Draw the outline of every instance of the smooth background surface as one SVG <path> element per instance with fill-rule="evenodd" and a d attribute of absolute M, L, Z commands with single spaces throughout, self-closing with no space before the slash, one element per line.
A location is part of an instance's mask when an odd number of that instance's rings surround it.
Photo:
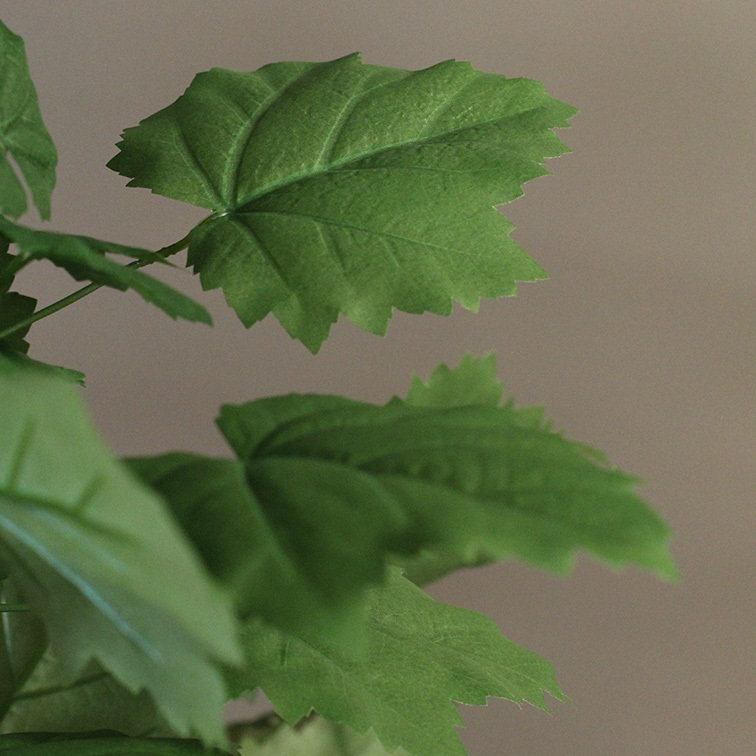
<path fill-rule="evenodd" d="M 756 5 L 750 0 L 571 0 L 395 2 L 386 0 L 325 2 L 73 1 L 0 1 L 0 17 L 25 39 L 45 118 L 61 153 L 52 227 L 155 248 L 179 239 L 203 212 L 132 188 L 105 167 L 121 129 L 173 101 L 197 72 L 216 65 L 248 71 L 278 59 L 326 60 L 360 49 L 367 62 L 417 69 L 454 56 L 486 70 L 541 79 L 552 94 L 582 108 L 571 129 L 560 133 L 574 153 L 549 164 L 554 175 L 534 181 L 505 213 L 519 225 L 514 237 L 551 273 L 551 281 L 521 286 L 517 298 L 484 303 L 478 316 L 459 310 L 450 318 L 397 315 L 383 340 L 341 322 L 316 358 L 269 320 L 246 332 L 215 292 L 204 295 L 188 272 L 169 272 L 168 281 L 199 296 L 213 311 L 216 328 L 172 322 L 133 295 L 102 291 L 31 330 L 32 356 L 82 369 L 89 379 L 86 394 L 100 428 L 118 453 L 151 453 L 177 448 L 224 453 L 212 423 L 218 404 L 295 390 L 329 392 L 381 402 L 405 390 L 414 371 L 424 376 L 439 362 L 455 363 L 465 352 L 498 352 L 500 374 L 519 403 L 543 404 L 568 436 L 603 448 L 619 466 L 646 479 L 643 492 L 676 529 L 673 547 L 685 580 L 665 585 L 635 570 L 618 575 L 582 557 L 568 582 L 512 563 L 454 576 L 435 588 L 435 595 L 492 614 L 508 636 L 549 658 L 573 704 L 554 706 L 552 716 L 497 700 L 482 709 L 464 709 L 464 740 L 472 755 L 530 754 L 747 754 L 753 746 L 754 571 L 754 239 L 753 234 Z M 75 288 L 65 274 L 41 263 L 25 272 L 19 286 L 46 304 Z"/>

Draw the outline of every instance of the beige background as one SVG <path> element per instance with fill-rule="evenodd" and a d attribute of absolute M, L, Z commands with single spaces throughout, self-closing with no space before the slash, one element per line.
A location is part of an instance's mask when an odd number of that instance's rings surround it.
<path fill-rule="evenodd" d="M 378 402 L 405 390 L 412 372 L 426 375 L 439 361 L 456 362 L 465 352 L 497 351 L 501 376 L 520 403 L 542 403 L 568 436 L 601 446 L 617 464 L 647 480 L 642 491 L 677 530 L 673 546 L 685 580 L 665 585 L 635 570 L 618 575 L 584 558 L 568 582 L 512 563 L 456 576 L 435 587 L 435 595 L 492 614 L 507 635 L 549 658 L 574 704 L 555 705 L 552 716 L 500 702 L 462 712 L 470 727 L 462 734 L 471 754 L 747 754 L 753 746 L 754 574 L 754 357 L 753 156 L 756 6 L 751 0 L 546 0 L 390 1 L 110 2 L 0 1 L 0 17 L 25 39 L 46 120 L 60 151 L 59 181 L 53 204 L 53 227 L 156 248 L 180 238 L 202 212 L 139 190 L 123 190 L 124 180 L 104 168 L 121 129 L 176 99 L 196 72 L 215 65 L 248 70 L 279 59 L 323 60 L 361 49 L 367 62 L 417 69 L 453 56 L 487 70 L 542 79 L 552 94 L 582 108 L 571 129 L 561 134 L 575 152 L 549 165 L 555 174 L 533 182 L 506 213 L 519 225 L 514 237 L 551 273 L 551 281 L 522 287 L 517 298 L 484 303 L 478 316 L 458 310 L 451 319 L 397 315 L 383 340 L 341 323 L 315 358 L 270 320 L 247 332 L 224 307 L 219 292 L 201 295 L 196 281 L 184 272 L 169 273 L 169 281 L 202 297 L 216 317 L 215 330 L 163 319 L 135 296 L 102 291 L 32 330 L 33 356 L 83 369 L 88 377 L 87 398 L 103 433 L 119 453 L 146 453 L 178 448 L 214 453 L 224 449 L 211 423 L 218 404 L 293 390 L 335 392 Z M 45 303 L 73 289 L 67 276 L 42 263 L 23 274 L 22 284 Z"/>

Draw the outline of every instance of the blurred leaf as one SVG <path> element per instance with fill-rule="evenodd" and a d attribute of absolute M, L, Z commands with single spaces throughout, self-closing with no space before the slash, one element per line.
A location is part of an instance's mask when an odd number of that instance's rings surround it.
<path fill-rule="evenodd" d="M 19 293 L 7 292 L 0 292 L 0 332 L 10 327 L 32 315 L 37 305 L 37 300 Z M 24 338 L 31 326 L 26 326 L 0 341 L 0 348 L 24 354 L 29 350 L 29 344 Z"/>
<path fill-rule="evenodd" d="M 61 667 L 48 649 L 26 684 L 18 687 L 11 705 L 0 726 L 0 732 L 41 732 L 78 733 L 96 730 L 115 730 L 128 736 L 141 736 L 172 735 L 170 729 L 157 712 L 154 702 L 145 690 L 133 694 L 95 663 L 88 664 L 76 679 L 71 681 L 66 674 L 61 674 Z"/>
<path fill-rule="evenodd" d="M 366 512 L 375 510 L 375 500 L 396 512 L 399 530 L 388 547 L 403 555 L 424 547 L 455 558 L 457 566 L 517 557 L 543 568 L 564 572 L 570 569 L 578 548 L 614 565 L 632 563 L 668 578 L 675 575 L 674 563 L 666 547 L 670 529 L 633 491 L 637 481 L 605 463 L 602 455 L 589 447 L 567 440 L 544 424 L 541 412 L 516 409 L 511 405 L 414 406 L 395 400 L 383 407 L 331 397 L 290 395 L 222 407 L 219 426 L 246 468 L 247 481 L 266 490 L 270 508 L 303 560 L 302 573 L 311 574 L 327 558 L 308 526 L 300 527 L 296 511 L 304 512 L 308 522 L 333 521 L 312 504 L 313 477 L 320 476 L 323 485 L 334 485 L 332 471 L 338 471 L 342 479 L 371 481 L 372 499 L 353 499 L 342 511 L 339 532 L 349 532 L 356 539 Z M 490 378 L 484 377 L 482 391 L 490 397 Z"/>
<path fill-rule="evenodd" d="M 283 723 L 271 734 L 261 741 L 248 737 L 242 740 L 239 756 L 280 756 L 285 753 L 300 756 L 387 756 L 391 753 L 395 756 L 406 756 L 407 752 L 400 748 L 390 752 L 384 749 L 380 742 L 373 734 L 363 735 L 344 725 L 331 722 L 318 716 L 306 718 L 294 728 Z"/>
<path fill-rule="evenodd" d="M 80 371 L 64 367 L 46 363 L 30 358 L 25 354 L 18 352 L 8 351 L 0 347 L 0 355 L 8 362 L 14 362 L 21 368 L 38 371 L 49 376 L 60 378 L 64 380 L 84 386 L 85 384 L 85 375 Z"/>
<path fill-rule="evenodd" d="M 57 151 L 42 119 L 35 87 L 30 77 L 23 40 L 0 21 L 0 211 L 16 218 L 22 215 L 27 209 L 26 192 L 8 158 L 9 153 L 21 172 L 41 217 L 47 220 L 50 216 L 50 198 L 55 182 L 55 170 L 57 162 Z"/>
<path fill-rule="evenodd" d="M 222 742 L 220 711 L 225 699 L 225 689 L 211 658 L 231 662 L 236 658 L 235 622 L 225 597 L 206 575 L 161 502 L 108 453 L 85 413 L 75 388 L 68 382 L 46 376 L 0 357 L 0 395 L 14 399 L 0 403 L 0 426 L 3 430 L 3 443 L 0 447 L 0 564 L 16 583 L 25 600 L 42 618 L 62 677 L 72 683 L 94 658 L 132 692 L 147 689 L 164 717 L 177 734 L 195 733 L 208 741 Z"/>

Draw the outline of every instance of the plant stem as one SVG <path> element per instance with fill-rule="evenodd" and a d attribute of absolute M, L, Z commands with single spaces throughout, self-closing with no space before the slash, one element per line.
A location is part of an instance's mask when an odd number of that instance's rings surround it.
<path fill-rule="evenodd" d="M 0 331 L 0 341 L 16 332 L 24 329 L 36 322 L 63 309 L 102 287 L 104 284 L 92 283 L 35 312 L 26 318 Z M 189 234 L 178 241 L 159 250 L 155 254 L 166 258 L 180 251 L 188 246 Z M 135 260 L 123 267 L 140 268 L 151 263 L 155 260 Z M 212 215 L 201 222 L 203 223 L 213 217 Z"/>
<path fill-rule="evenodd" d="M 26 612 L 30 611 L 30 607 L 25 604 L 6 604 L 0 603 L 0 613 L 11 612 Z"/>
<path fill-rule="evenodd" d="M 39 698 L 64 692 L 75 689 L 106 678 L 108 675 L 103 671 L 88 676 L 75 681 L 69 685 L 61 686 L 56 686 L 19 693 L 13 696 L 13 702 Z"/>

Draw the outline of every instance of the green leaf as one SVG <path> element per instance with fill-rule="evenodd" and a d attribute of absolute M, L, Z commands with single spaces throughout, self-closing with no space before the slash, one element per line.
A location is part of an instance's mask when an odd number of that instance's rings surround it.
<path fill-rule="evenodd" d="M 121 265 L 106 257 L 107 252 L 123 255 L 138 261 L 165 263 L 164 259 L 155 253 L 147 250 L 121 245 L 84 236 L 34 230 L 0 218 L 0 233 L 17 246 L 21 253 L 32 259 L 46 259 L 66 270 L 74 279 L 89 281 L 121 290 L 133 289 L 145 300 L 155 305 L 174 318 L 180 317 L 192 321 L 198 321 L 210 324 L 211 319 L 205 308 L 185 295 L 129 265 Z"/>
<path fill-rule="evenodd" d="M 467 357 L 457 369 L 439 368 L 424 389 L 417 381 L 411 394 L 418 407 L 396 399 L 383 408 L 334 396 L 290 395 L 223 407 L 218 423 L 239 460 L 221 460 L 180 453 L 129 460 L 132 469 L 162 496 L 214 575 L 230 587 L 241 614 L 257 614 L 286 631 L 313 626 L 330 638 L 359 642 L 365 588 L 383 582 L 388 559 L 406 565 L 413 580 L 425 582 L 458 567 L 516 557 L 545 568 L 566 572 L 581 548 L 612 564 L 633 563 L 670 577 L 675 568 L 666 548 L 668 529 L 634 492 L 635 480 L 608 466 L 596 451 L 564 439 L 543 421 L 542 412 L 495 405 L 502 388 L 496 383 L 493 358 L 479 360 Z"/>
<path fill-rule="evenodd" d="M 0 732 L 85 732 L 95 730 L 114 730 L 130 736 L 167 736 L 173 734 L 158 713 L 151 698 L 144 690 L 136 694 L 127 690 L 97 664 L 91 662 L 74 681 L 70 681 L 61 671 L 61 667 L 48 650 L 26 683 L 15 692 L 11 705 L 0 726 Z"/>
<path fill-rule="evenodd" d="M 80 371 L 35 360 L 20 352 L 8 351 L 0 346 L 0 354 L 8 361 L 16 363 L 19 367 L 31 370 L 36 370 L 49 376 L 60 378 L 64 380 L 84 386 L 85 384 L 85 375 Z"/>
<path fill-rule="evenodd" d="M 8 158 L 12 157 L 22 174 L 41 217 L 48 220 L 50 214 L 50 198 L 55 182 L 55 169 L 57 162 L 57 152 L 41 116 L 37 95 L 29 73 L 23 40 L 11 31 L 0 20 L 0 211 L 16 219 L 27 210 L 26 192 Z"/>
<path fill-rule="evenodd" d="M 477 358 L 470 355 L 465 356 L 456 368 L 450 369 L 444 363 L 434 370 L 427 382 L 423 382 L 418 376 L 414 376 L 408 395 L 404 401 L 409 405 L 421 407 L 451 407 L 471 405 L 498 406 L 501 400 L 503 388 L 497 376 L 495 354 L 490 354 L 482 358 Z"/>
<path fill-rule="evenodd" d="M 331 470 L 360 481 L 369 480 L 374 490 L 368 512 L 378 500 L 409 519 L 387 544 L 387 549 L 406 554 L 422 547 L 453 557 L 458 567 L 515 556 L 536 565 L 561 572 L 569 570 L 579 548 L 614 565 L 632 563 L 671 578 L 676 570 L 666 547 L 669 529 L 634 492 L 637 480 L 609 466 L 595 449 L 566 440 L 542 422 L 540 412 L 523 412 L 510 406 L 473 405 L 416 407 L 395 400 L 383 407 L 329 397 L 291 395 L 222 407 L 219 426 L 246 467 L 248 481 L 263 480 L 277 508 L 288 514 L 282 521 L 297 542 L 309 540 L 309 525 L 302 527 L 293 512 L 304 510 L 309 520 L 327 519 L 311 503 L 311 478 L 298 479 L 299 469 L 310 471 L 317 461 L 323 481 L 332 481 Z M 366 504 L 355 498 L 341 515 L 340 531 L 359 533 Z M 484 381 L 485 393 L 490 394 L 490 381 Z"/>
<path fill-rule="evenodd" d="M 0 332 L 20 321 L 25 319 L 33 313 L 37 304 L 37 300 L 33 298 L 14 292 L 0 292 Z M 0 341 L 0 348 L 24 354 L 28 351 L 29 345 L 24 338 L 30 327 L 28 326 L 15 332 L 6 338 Z"/>
<path fill-rule="evenodd" d="M 296 727 L 291 727 L 282 722 L 273 732 L 261 741 L 248 737 L 242 740 L 239 756 L 280 756 L 284 754 L 295 754 L 299 756 L 388 756 L 389 753 L 372 733 L 367 735 L 359 734 L 347 726 L 331 722 L 320 717 L 308 717 Z M 406 756 L 407 752 L 400 748 L 391 752 L 396 756 Z"/>
<path fill-rule="evenodd" d="M 465 356 L 454 369 L 442 364 L 434 370 L 426 382 L 414 375 L 407 397 L 403 399 L 396 397 L 391 401 L 419 407 L 447 407 L 473 405 L 498 406 L 502 399 L 503 387 L 497 375 L 495 355 L 491 353 L 485 357 Z M 459 568 L 481 565 L 491 560 L 480 554 L 472 558 L 460 559 L 459 554 L 438 551 L 434 552 L 426 549 L 421 553 L 410 557 L 397 559 L 410 579 L 420 585 L 431 582 Z M 511 399 L 506 408 L 512 412 L 512 419 L 521 425 L 548 430 L 551 425 L 545 420 L 543 407 L 514 408 Z"/>
<path fill-rule="evenodd" d="M 7 611 L 8 606 L 18 606 L 23 604 L 22 599 L 11 579 L 0 576 L 0 641 L 0 722 L 5 723 L 4 715 L 12 703 L 14 695 L 21 689 L 33 672 L 46 648 L 47 641 L 43 625 L 38 617 L 32 611 Z"/>
<path fill-rule="evenodd" d="M 371 728 L 388 750 L 400 745 L 415 756 L 442 756 L 465 753 L 454 728 L 462 723 L 453 701 L 482 706 L 490 695 L 545 709 L 544 690 L 559 700 L 563 698 L 549 665 L 537 656 L 502 637 L 493 621 L 477 613 L 436 602 L 393 569 L 388 586 L 370 590 L 368 600 L 368 640 L 365 654 L 356 659 L 343 653 L 339 646 L 308 635 L 306 631 L 295 636 L 284 634 L 258 622 L 250 623 L 243 633 L 247 669 L 228 673 L 233 694 L 261 686 L 281 717 L 293 725 L 313 709 L 327 719 L 344 723 L 362 734 Z"/>
<path fill-rule="evenodd" d="M 26 733 L 6 735 L 0 735 L 0 751 L 31 756 L 131 756 L 135 754 L 147 756 L 222 756 L 228 752 L 203 747 L 199 742 L 191 740 L 152 738 L 127 738 L 118 733 L 94 732 L 89 734 L 72 735 L 45 733 Z"/>
<path fill-rule="evenodd" d="M 366 585 L 384 580 L 386 552 L 400 549 L 410 522 L 399 506 L 367 475 L 317 460 L 262 460 L 247 467 L 237 460 L 206 459 L 197 455 L 177 454 L 127 460 L 132 469 L 164 498 L 178 521 L 203 558 L 210 572 L 230 587 L 241 615 L 257 614 L 283 629 L 297 630 L 306 626 L 348 645 L 360 644 L 363 615 L 361 600 Z"/>
<path fill-rule="evenodd" d="M 272 312 L 289 332 L 316 352 L 340 313 L 369 332 L 384 333 L 393 309 L 449 315 L 453 301 L 475 310 L 481 298 L 515 294 L 516 282 L 544 278 L 543 271 L 508 236 L 514 226 L 493 208 L 522 194 L 521 183 L 544 174 L 543 160 L 567 151 L 550 129 L 566 126 L 575 109 L 549 97 L 538 82 L 478 72 L 467 63 L 447 61 L 417 72 L 363 64 L 357 54 L 324 63 L 275 63 L 248 74 L 219 69 L 199 74 L 179 100 L 124 132 L 119 153 L 107 164 L 139 187 L 216 211 L 191 234 L 188 259 L 206 289 L 221 287 L 227 300 L 247 327 Z"/>
<path fill-rule="evenodd" d="M 193 732 L 209 742 L 223 740 L 220 712 L 226 692 L 212 659 L 231 663 L 236 659 L 235 622 L 225 596 L 208 577 L 161 502 L 108 453 L 89 421 L 75 389 L 70 383 L 23 368 L 0 357 L 0 395 L 14 399 L 0 403 L 0 426 L 3 430 L 3 443 L 0 447 L 0 564 L 16 582 L 25 600 L 42 618 L 62 676 L 73 682 L 93 658 L 133 693 L 145 688 L 174 731 L 182 736 Z"/>

